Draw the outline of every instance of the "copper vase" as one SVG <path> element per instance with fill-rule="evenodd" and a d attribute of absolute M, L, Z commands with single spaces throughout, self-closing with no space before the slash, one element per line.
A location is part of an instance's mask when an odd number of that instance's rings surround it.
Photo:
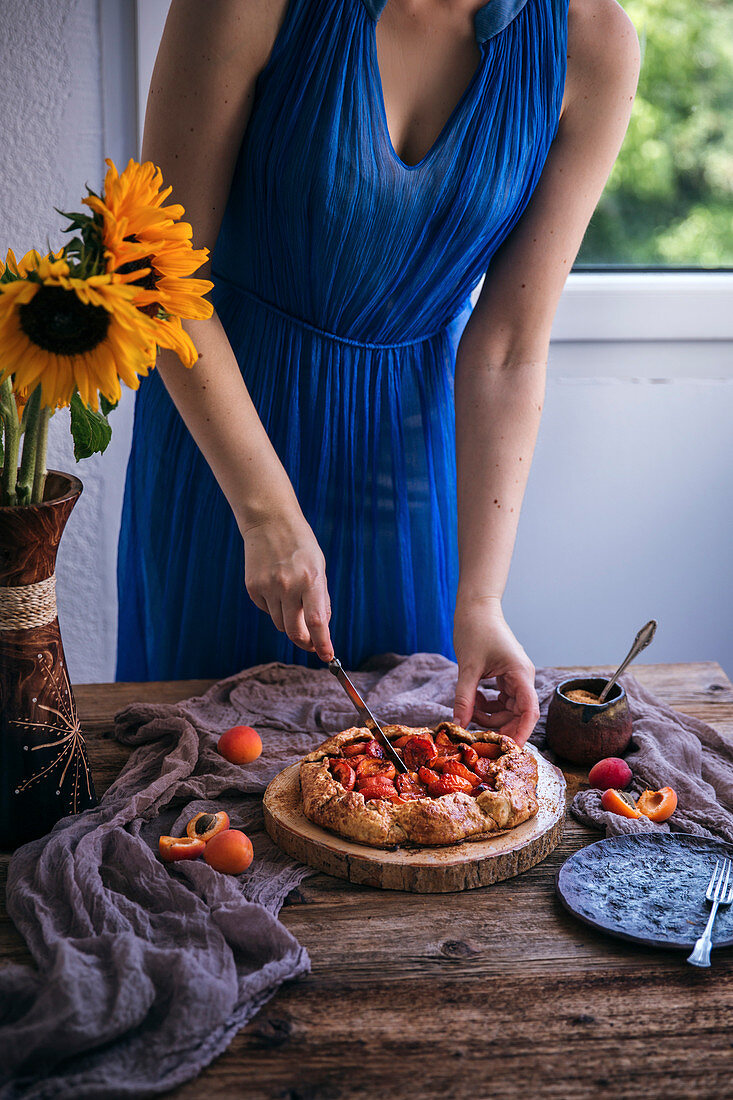
<path fill-rule="evenodd" d="M 59 542 L 69 516 L 83 488 L 79 478 L 56 471 L 48 471 L 43 501 L 38 504 L 0 507 L 0 848 L 9 849 L 47 833 L 60 818 L 96 805 L 96 797 L 63 650 L 56 607 L 54 570 Z"/>

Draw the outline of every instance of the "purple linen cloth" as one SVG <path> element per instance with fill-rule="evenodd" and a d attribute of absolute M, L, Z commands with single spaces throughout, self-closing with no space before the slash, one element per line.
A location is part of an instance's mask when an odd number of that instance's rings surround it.
<path fill-rule="evenodd" d="M 214 685 L 202 696 L 173 705 L 132 704 L 116 715 L 115 737 L 136 747 L 123 771 L 95 809 L 60 822 L 49 835 L 18 849 L 10 864 L 6 907 L 32 953 L 38 969 L 11 964 L 0 970 L 0 1096 L 4 1099 L 152 1097 L 193 1077 L 227 1047 L 233 1036 L 286 980 L 308 973 L 308 955 L 276 918 L 284 898 L 310 871 L 275 848 L 262 828 L 261 795 L 271 778 L 334 732 L 358 723 L 353 707 L 330 672 L 268 662 Z M 714 730 L 655 701 L 630 675 L 623 676 L 634 718 L 634 749 L 628 758 L 638 786 L 674 785 L 681 799 L 672 827 L 732 839 L 733 750 Z M 438 654 L 422 653 L 406 657 L 387 653 L 371 659 L 351 676 L 378 718 L 413 725 L 432 724 L 452 716 L 457 670 L 455 663 Z M 190 816 L 201 810 L 227 809 L 234 827 L 243 828 L 253 840 L 256 859 L 248 872 L 237 877 L 218 874 L 201 861 L 164 865 L 156 854 L 159 834 L 181 835 Z M 262 735 L 264 754 L 246 769 L 227 763 L 214 751 L 219 733 L 235 724 L 252 724 Z M 602 812 L 596 792 L 580 792 L 572 810 L 583 821 L 617 832 L 635 824 Z M 542 715 L 532 739 L 542 747 L 547 706 L 555 685 L 573 670 L 542 668 L 535 675 Z"/>
<path fill-rule="evenodd" d="M 657 790 L 665 786 L 673 787 L 678 796 L 678 807 L 669 822 L 656 824 L 646 819 L 630 819 L 602 810 L 600 791 L 588 789 L 576 793 L 570 811 L 582 823 L 605 831 L 606 836 L 647 831 L 678 831 L 733 842 L 733 742 L 699 719 L 684 714 L 664 704 L 643 687 L 631 673 L 625 673 L 619 680 L 626 690 L 633 723 L 632 743 L 624 756 L 634 776 L 628 790 L 637 795 L 645 789 Z M 573 676 L 610 676 L 614 670 L 611 666 L 593 670 L 543 668 L 537 672 L 536 682 L 542 715 L 531 740 L 544 747 L 547 709 L 556 684 Z"/>

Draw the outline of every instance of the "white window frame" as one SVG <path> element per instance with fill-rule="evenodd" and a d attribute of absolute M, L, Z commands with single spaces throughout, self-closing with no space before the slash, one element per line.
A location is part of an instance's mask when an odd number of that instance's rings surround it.
<path fill-rule="evenodd" d="M 552 339 L 557 342 L 688 341 L 733 341 L 733 272 L 692 272 L 656 271 L 632 273 L 610 271 L 573 271 L 569 274 L 553 326 Z M 137 93 L 137 136 L 139 156 L 148 87 L 169 0 L 135 0 L 135 66 Z M 101 21 L 110 24 L 111 35 L 116 5 L 108 0 L 99 0 Z M 729 372 L 733 377 L 733 357 L 728 352 Z"/>

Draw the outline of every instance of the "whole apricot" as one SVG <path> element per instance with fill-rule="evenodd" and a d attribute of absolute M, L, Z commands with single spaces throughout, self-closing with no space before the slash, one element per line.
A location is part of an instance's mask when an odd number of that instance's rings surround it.
<path fill-rule="evenodd" d="M 632 779 L 632 772 L 628 765 L 623 759 L 616 757 L 608 757 L 597 762 L 591 769 L 589 773 L 589 782 L 591 787 L 604 791 L 610 789 L 624 790 Z"/>
<path fill-rule="evenodd" d="M 230 829 L 219 833 L 206 843 L 204 854 L 204 858 L 208 865 L 214 869 L 228 874 L 238 874 L 246 870 L 250 865 L 254 856 L 252 843 L 245 833 L 238 830 Z"/>
<path fill-rule="evenodd" d="M 256 730 L 248 726 L 235 726 L 221 734 L 217 747 L 218 752 L 228 761 L 235 764 L 247 764 L 252 762 L 260 756 L 262 751 L 262 742 Z"/>

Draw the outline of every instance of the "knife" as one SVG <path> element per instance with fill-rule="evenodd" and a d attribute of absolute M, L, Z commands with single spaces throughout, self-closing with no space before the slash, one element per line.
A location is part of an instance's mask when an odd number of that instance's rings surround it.
<path fill-rule="evenodd" d="M 384 749 L 388 757 L 395 766 L 398 772 L 404 774 L 408 772 L 407 766 L 394 749 L 379 723 L 371 712 L 344 670 L 339 660 L 334 657 L 328 664 L 328 668 L 337 678 L 351 700 L 366 727 L 371 730 Z"/>

